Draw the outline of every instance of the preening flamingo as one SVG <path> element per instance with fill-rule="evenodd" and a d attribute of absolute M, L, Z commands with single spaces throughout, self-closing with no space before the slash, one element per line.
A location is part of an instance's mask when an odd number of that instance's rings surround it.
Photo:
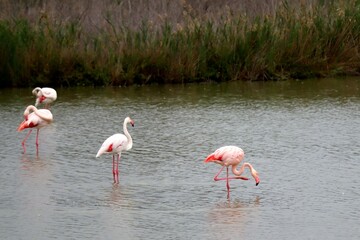
<path fill-rule="evenodd" d="M 130 150 L 132 148 L 133 142 L 132 138 L 129 133 L 127 129 L 127 124 L 130 123 L 134 128 L 134 122 L 130 117 L 126 117 L 123 124 L 123 130 L 124 134 L 115 134 L 106 139 L 98 151 L 96 157 L 98 157 L 105 153 L 110 154 L 112 154 L 113 164 L 113 175 L 114 183 L 119 183 L 119 174 L 118 167 L 122 152 Z M 115 159 L 115 155 L 116 157 L 116 162 Z"/>
<path fill-rule="evenodd" d="M 226 180 L 227 191 L 228 193 L 227 197 L 230 198 L 230 192 L 229 179 L 238 179 L 247 180 L 249 179 L 240 175 L 245 171 L 245 167 L 248 167 L 252 176 L 255 180 L 257 186 L 260 182 L 259 175 L 258 177 L 258 172 L 254 169 L 250 163 L 244 163 L 238 171 L 237 167 L 244 158 L 244 151 L 240 148 L 236 146 L 225 146 L 218 149 L 214 152 L 207 156 L 204 162 L 214 162 L 223 166 L 215 176 L 214 179 L 216 181 L 222 180 Z M 226 178 L 220 178 L 218 177 L 221 172 L 225 166 L 227 170 Z M 229 166 L 232 166 L 232 172 L 237 176 L 229 177 Z"/>
<path fill-rule="evenodd" d="M 30 130 L 22 142 L 22 144 L 25 154 L 26 150 L 25 143 L 27 139 L 32 131 L 32 127 L 37 129 L 36 142 L 36 148 L 38 153 L 38 148 L 39 144 L 38 140 L 39 132 L 40 128 L 41 128 L 49 124 L 53 121 L 53 116 L 51 112 L 47 109 L 37 109 L 34 105 L 30 105 L 25 109 L 24 114 L 24 120 L 19 126 L 17 129 L 19 132 L 27 128 L 30 128 Z"/>
<path fill-rule="evenodd" d="M 45 108 L 49 108 L 50 104 L 50 103 L 54 102 L 57 98 L 57 93 L 55 89 L 46 87 L 43 88 L 37 87 L 33 89 L 32 93 L 36 96 L 36 100 L 35 104 L 36 108 L 39 104 L 45 104 Z"/>

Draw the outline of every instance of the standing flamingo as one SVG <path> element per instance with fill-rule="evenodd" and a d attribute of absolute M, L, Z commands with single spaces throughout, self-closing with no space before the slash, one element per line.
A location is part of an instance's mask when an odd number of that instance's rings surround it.
<path fill-rule="evenodd" d="M 98 157 L 105 153 L 111 154 L 113 155 L 112 160 L 113 158 L 113 175 L 114 183 L 119 183 L 119 174 L 118 167 L 122 151 L 127 151 L 131 149 L 133 144 L 133 141 L 127 129 L 127 124 L 130 123 L 134 128 L 134 122 L 130 117 L 126 117 L 123 124 L 123 130 L 124 134 L 115 134 L 107 138 L 102 145 L 97 153 L 96 157 Z M 116 163 L 115 160 L 115 154 L 116 156 Z"/>
<path fill-rule="evenodd" d="M 49 108 L 50 104 L 50 103 L 54 102 L 57 98 L 57 93 L 55 89 L 46 87 L 43 88 L 37 87 L 31 92 L 36 96 L 36 100 L 35 104 L 36 108 L 41 103 L 45 104 L 45 108 Z"/>
<path fill-rule="evenodd" d="M 37 154 L 38 152 L 38 146 L 39 144 L 38 139 L 39 133 L 39 129 L 49 124 L 53 121 L 53 116 L 51 112 L 47 109 L 37 109 L 34 105 L 30 105 L 25 109 L 24 114 L 24 120 L 19 126 L 17 129 L 19 132 L 27 128 L 30 128 L 30 130 L 22 142 L 22 144 L 25 154 L 26 150 L 25 143 L 27 139 L 32 131 L 32 128 L 37 128 L 36 143 Z"/>
<path fill-rule="evenodd" d="M 223 166 L 215 176 L 214 179 L 216 181 L 223 180 L 227 181 L 226 187 L 227 185 L 228 199 L 230 196 L 230 192 L 229 179 L 238 179 L 247 180 L 249 179 L 240 175 L 244 172 L 245 167 L 249 168 L 252 176 L 255 180 L 257 186 L 260 182 L 260 180 L 257 172 L 250 163 L 245 163 L 241 166 L 240 170 L 237 170 L 237 167 L 244 158 L 244 152 L 241 148 L 234 146 L 225 146 L 218 149 L 212 154 L 208 155 L 204 162 L 214 162 Z M 226 178 L 218 178 L 219 175 L 225 166 L 227 170 Z M 232 167 L 232 172 L 237 176 L 229 177 L 229 168 L 230 164 Z"/>

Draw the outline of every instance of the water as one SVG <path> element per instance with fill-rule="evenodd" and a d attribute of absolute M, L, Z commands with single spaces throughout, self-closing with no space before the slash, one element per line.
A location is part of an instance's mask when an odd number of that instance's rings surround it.
<path fill-rule="evenodd" d="M 360 79 L 325 79 L 310 81 L 208 84 L 177 86 L 157 86 L 118 88 L 88 88 L 58 89 L 58 99 L 51 109 L 55 120 L 52 125 L 40 131 L 40 148 L 37 156 L 35 145 L 35 132 L 27 139 L 27 154 L 22 154 L 21 142 L 27 132 L 15 132 L 26 106 L 35 103 L 30 89 L 0 90 L 1 137 L 0 174 L 0 239 L 7 239 L 360 239 L 360 187 Z M 214 164 L 203 164 L 204 157 L 222 145 L 236 145 L 242 147 L 246 154 L 245 161 L 252 163 L 260 175 L 261 182 L 257 188 L 248 171 L 244 175 L 250 177 L 250 181 L 234 180 L 230 182 L 231 190 L 231 200 L 226 200 L 226 187 L 224 182 L 214 182 L 213 178 L 221 166 Z M 129 115 L 135 120 L 135 128 L 128 127 L 134 141 L 133 150 L 123 154 L 120 164 L 120 185 L 113 185 L 111 155 L 94 158 L 103 140 L 114 133 L 122 131 L 123 119 Z"/>

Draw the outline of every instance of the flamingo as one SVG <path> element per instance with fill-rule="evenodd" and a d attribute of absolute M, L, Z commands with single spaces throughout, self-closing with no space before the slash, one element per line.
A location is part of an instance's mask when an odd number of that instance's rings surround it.
<path fill-rule="evenodd" d="M 229 200 L 230 195 L 230 191 L 229 180 L 232 179 L 238 179 L 247 180 L 249 179 L 240 175 L 245 171 L 245 167 L 248 167 L 252 176 L 255 180 L 257 186 L 260 182 L 259 175 L 258 177 L 258 172 L 254 169 L 250 163 L 244 163 L 238 171 L 237 167 L 244 158 L 244 151 L 240 148 L 236 146 L 225 146 L 221 147 L 214 152 L 207 156 L 204 162 L 213 162 L 222 165 L 222 167 L 219 172 L 215 175 L 214 179 L 215 181 L 226 180 L 227 192 L 228 192 L 227 196 Z M 218 177 L 221 172 L 224 168 L 226 166 L 227 173 L 225 178 L 220 178 Z M 229 166 L 232 166 L 232 172 L 237 176 L 229 177 Z"/>
<path fill-rule="evenodd" d="M 134 121 L 129 117 L 124 118 L 123 129 L 124 134 L 118 133 L 111 136 L 106 139 L 98 151 L 96 157 L 98 157 L 105 153 L 114 155 L 113 156 L 112 158 L 113 162 L 113 175 L 114 183 L 119 183 L 119 178 L 118 173 L 119 175 L 118 167 L 121 155 L 122 152 L 130 150 L 132 148 L 133 142 L 132 138 L 129 133 L 127 129 L 127 124 L 130 123 L 134 128 Z M 116 162 L 115 159 L 115 155 L 116 157 Z"/>
<path fill-rule="evenodd" d="M 39 132 L 40 128 L 41 128 L 49 124 L 53 121 L 53 116 L 49 109 L 37 109 L 34 105 L 30 105 L 25 109 L 24 114 L 24 121 L 21 123 L 17 129 L 19 132 L 27 128 L 30 128 L 30 130 L 27 134 L 22 142 L 22 144 L 25 154 L 26 150 L 25 143 L 27 139 L 32 131 L 32 127 L 37 129 L 36 142 L 36 148 L 38 153 L 38 147 L 39 143 L 38 140 Z"/>
<path fill-rule="evenodd" d="M 32 90 L 33 95 L 37 96 L 36 97 L 35 107 L 36 107 L 40 104 L 43 103 L 45 104 L 45 108 L 49 108 L 50 104 L 50 103 L 54 102 L 57 98 L 57 93 L 55 89 L 46 87 L 43 88 L 37 87 Z"/>

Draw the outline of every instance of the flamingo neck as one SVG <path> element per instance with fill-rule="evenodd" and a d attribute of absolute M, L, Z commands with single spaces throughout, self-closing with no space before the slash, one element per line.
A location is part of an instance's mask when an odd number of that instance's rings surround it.
<path fill-rule="evenodd" d="M 48 114 L 42 112 L 38 110 L 35 106 L 31 105 L 30 105 L 25 109 L 24 114 L 25 119 L 27 119 L 27 118 L 30 113 L 30 112 L 34 112 L 35 114 L 41 118 L 46 121 L 51 122 L 53 119 L 52 115 L 50 111 L 48 111 Z M 43 109 L 42 111 L 44 111 Z"/>
<path fill-rule="evenodd" d="M 28 116 L 30 114 L 30 110 L 32 112 L 36 112 L 37 110 L 37 108 L 35 106 L 31 105 L 30 105 L 25 109 L 24 113 L 24 117 Z"/>
<path fill-rule="evenodd" d="M 33 89 L 32 93 L 34 93 L 32 94 L 39 97 L 40 96 L 42 95 L 42 89 L 39 87 L 35 87 L 37 88 Z M 40 91 L 40 95 L 39 94 Z"/>
<path fill-rule="evenodd" d="M 251 173 L 254 178 L 255 178 L 254 174 L 255 170 L 250 163 L 244 163 L 239 170 L 236 169 L 237 165 L 233 165 L 232 168 L 233 173 L 238 176 L 240 176 L 244 171 L 246 166 L 247 167 L 249 168 Z"/>
<path fill-rule="evenodd" d="M 123 131 L 128 140 L 128 143 L 126 147 L 126 150 L 130 150 L 132 148 L 133 142 L 132 138 L 127 129 L 127 125 L 128 121 L 126 119 L 123 124 Z"/>

